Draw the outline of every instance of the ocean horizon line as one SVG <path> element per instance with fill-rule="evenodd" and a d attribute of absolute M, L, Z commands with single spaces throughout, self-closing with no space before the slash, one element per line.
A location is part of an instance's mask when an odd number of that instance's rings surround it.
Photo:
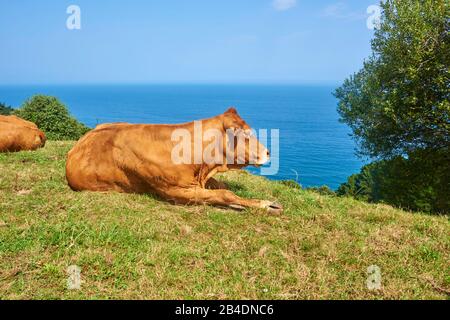
<path fill-rule="evenodd" d="M 288 87 L 303 86 L 340 86 L 342 82 L 336 81 L 310 81 L 308 82 L 84 82 L 62 83 L 0 83 L 1 87 L 32 87 L 47 86 L 87 86 L 262 86 L 260 87 L 269 86 L 284 86 Z"/>

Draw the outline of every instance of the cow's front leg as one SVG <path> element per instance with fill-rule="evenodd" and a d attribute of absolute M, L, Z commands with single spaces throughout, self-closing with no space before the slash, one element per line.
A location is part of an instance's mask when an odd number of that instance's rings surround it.
<path fill-rule="evenodd" d="M 274 214 L 281 214 L 283 209 L 281 205 L 275 202 L 265 200 L 247 199 L 239 197 L 229 190 L 210 190 L 199 187 L 186 188 L 174 187 L 159 192 L 166 200 L 181 204 L 207 204 L 227 207 L 238 210 L 241 210 L 245 208 L 258 208 L 267 210 L 267 212 Z"/>

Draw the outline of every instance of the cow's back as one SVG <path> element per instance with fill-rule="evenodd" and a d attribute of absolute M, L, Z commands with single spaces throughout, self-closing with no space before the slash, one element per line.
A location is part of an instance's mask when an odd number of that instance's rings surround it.
<path fill-rule="evenodd" d="M 1 115 L 0 116 L 0 122 L 5 122 L 18 125 L 36 129 L 38 129 L 37 125 L 35 123 L 25 120 L 14 115 L 5 116 Z"/>
<path fill-rule="evenodd" d="M 124 123 L 102 124 L 82 137 L 68 154 L 66 166 L 66 177 L 71 188 L 78 191 L 84 190 L 99 191 L 106 191 L 113 190 L 121 192 L 131 192 L 144 193 L 151 192 L 155 184 L 165 183 L 166 178 L 171 171 L 165 165 L 172 163 L 170 157 L 171 146 L 170 137 L 171 129 L 167 129 L 163 126 L 153 125 L 135 125 Z"/>

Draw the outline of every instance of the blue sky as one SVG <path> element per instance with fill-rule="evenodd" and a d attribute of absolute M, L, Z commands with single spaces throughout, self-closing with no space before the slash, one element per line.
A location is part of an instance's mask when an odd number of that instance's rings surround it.
<path fill-rule="evenodd" d="M 378 4 L 377 0 L 328 1 L 318 0 L 134 0 L 121 1 L 79 0 L 66 1 L 58 0 L 24 0 L 20 1 L 0 0 L 0 84 L 131 83 L 299 83 L 340 82 L 346 77 L 360 68 L 364 59 L 370 55 L 370 41 L 374 32 L 366 27 L 366 21 L 369 15 L 366 11 L 369 5 Z M 71 3 L 81 7 L 81 30 L 68 30 L 66 26 L 67 15 L 66 10 Z"/>

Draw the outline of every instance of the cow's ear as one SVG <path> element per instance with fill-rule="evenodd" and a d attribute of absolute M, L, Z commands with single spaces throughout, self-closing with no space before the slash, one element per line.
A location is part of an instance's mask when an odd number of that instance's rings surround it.
<path fill-rule="evenodd" d="M 235 107 L 231 107 L 224 113 L 228 113 L 237 114 L 237 109 L 236 111 Z"/>

